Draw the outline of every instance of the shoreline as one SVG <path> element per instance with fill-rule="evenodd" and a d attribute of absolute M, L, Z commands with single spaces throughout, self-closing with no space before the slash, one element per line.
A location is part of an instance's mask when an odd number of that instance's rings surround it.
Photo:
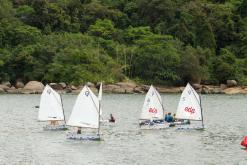
<path fill-rule="evenodd" d="M 119 83 L 109 84 L 104 84 L 103 87 L 103 93 L 124 94 L 145 94 L 148 90 L 150 86 L 149 85 L 137 84 L 133 82 L 117 82 Z M 15 87 L 9 83 L 0 84 L 0 93 L 5 94 L 41 94 L 43 90 L 44 86 L 41 82 L 35 81 L 31 81 L 24 85 L 25 84 L 18 82 Z M 193 84 L 193 86 L 198 93 L 205 94 L 230 94 L 228 95 L 237 94 L 247 94 L 247 86 L 231 86 L 229 87 L 225 84 L 221 84 L 220 86 L 210 85 Z M 83 86 L 83 85 L 79 86 L 67 85 L 64 83 L 50 83 L 49 85 L 55 90 L 59 92 L 61 94 L 79 94 Z M 160 93 L 182 93 L 182 92 L 185 87 L 181 86 L 177 87 L 173 86 L 165 86 L 157 85 L 156 88 Z M 89 86 L 92 91 L 96 93 L 99 92 L 97 88 L 99 84 L 94 84 L 90 82 L 89 82 L 85 84 L 85 85 Z"/>

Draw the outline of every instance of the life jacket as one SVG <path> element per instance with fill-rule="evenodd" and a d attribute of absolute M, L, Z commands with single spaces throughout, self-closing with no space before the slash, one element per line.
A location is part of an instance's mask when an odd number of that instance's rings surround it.
<path fill-rule="evenodd" d="M 242 141 L 241 144 L 242 146 L 247 147 L 247 136 L 245 136 Z"/>

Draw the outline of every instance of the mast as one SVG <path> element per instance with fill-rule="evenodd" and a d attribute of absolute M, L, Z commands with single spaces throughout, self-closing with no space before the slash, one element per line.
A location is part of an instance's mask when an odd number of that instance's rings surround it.
<path fill-rule="evenodd" d="M 197 100 L 199 103 L 201 111 L 201 115 L 202 119 L 201 122 L 202 120 L 202 127 L 204 128 L 203 115 L 202 107 L 201 102 L 201 93 L 199 96 L 199 101 L 197 98 Z M 193 89 L 191 89 L 192 92 L 195 97 L 196 97 L 195 93 L 194 93 Z M 189 87 L 192 88 L 191 86 Z"/>
<path fill-rule="evenodd" d="M 202 123 L 202 127 L 204 128 L 203 115 L 202 107 L 201 102 L 201 94 L 199 95 L 200 99 L 200 103 L 201 111 Z"/>
<path fill-rule="evenodd" d="M 99 124 L 98 131 L 99 138 L 100 136 L 100 122 L 101 114 L 100 116 L 101 111 L 100 113 L 101 107 L 101 102 L 102 96 L 101 92 L 102 88 L 102 82 L 101 82 L 99 90 L 99 94 L 98 98 L 99 102 L 99 107 L 98 120 Z"/>
<path fill-rule="evenodd" d="M 63 101 L 62 96 L 63 95 L 59 94 L 60 96 L 62 108 L 63 112 L 64 120 L 65 126 L 66 124 L 65 113 L 64 112 Z"/>
<path fill-rule="evenodd" d="M 99 125 L 98 128 L 98 134 L 100 138 L 100 113 L 101 105 L 101 101 L 99 99 L 99 107 L 98 120 Z"/>

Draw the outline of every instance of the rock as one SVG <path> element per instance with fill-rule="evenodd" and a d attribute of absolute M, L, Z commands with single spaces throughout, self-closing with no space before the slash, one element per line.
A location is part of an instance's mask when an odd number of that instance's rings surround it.
<path fill-rule="evenodd" d="M 58 83 L 61 85 L 64 90 L 67 86 L 66 83 L 62 82 Z"/>
<path fill-rule="evenodd" d="M 115 84 L 119 86 L 122 88 L 133 88 L 133 89 L 137 86 L 136 83 L 132 82 L 120 82 Z"/>
<path fill-rule="evenodd" d="M 81 89 L 77 89 L 75 90 L 71 90 L 71 93 L 74 94 L 78 95 L 81 91 Z"/>
<path fill-rule="evenodd" d="M 5 93 L 5 90 L 1 88 L 0 89 L 0 93 Z"/>
<path fill-rule="evenodd" d="M 141 87 L 144 92 L 148 92 L 148 91 L 150 87 L 151 86 L 145 85 L 141 85 Z"/>
<path fill-rule="evenodd" d="M 231 87 L 233 88 L 228 88 L 223 91 L 225 94 L 238 94 L 243 93 L 242 90 L 243 92 L 242 88 L 238 87 Z"/>
<path fill-rule="evenodd" d="M 113 92 L 118 93 L 122 93 L 122 92 L 126 94 L 134 93 L 134 88 L 138 87 L 137 86 L 136 83 L 132 82 L 120 82 L 115 84 L 120 87 L 118 89 L 117 87 L 114 91 L 113 89 Z"/>
<path fill-rule="evenodd" d="M 157 87 L 158 92 L 163 93 L 181 93 L 181 91 L 180 87 Z"/>
<path fill-rule="evenodd" d="M 114 88 L 112 92 L 114 93 L 125 94 L 133 94 L 134 92 L 132 88 L 116 88 L 115 89 Z"/>
<path fill-rule="evenodd" d="M 72 85 L 69 87 L 73 90 L 78 90 L 76 89 L 78 88 L 73 85 Z"/>
<path fill-rule="evenodd" d="M 132 87 L 127 85 L 124 85 L 120 83 L 119 85 L 118 83 L 116 84 L 104 85 L 103 88 L 103 92 L 109 93 L 113 92 L 111 93 L 134 93 L 134 89 L 132 85 Z"/>
<path fill-rule="evenodd" d="M 17 89 L 20 88 L 24 88 L 24 86 L 25 86 L 23 82 L 19 81 L 17 81 L 15 85 L 15 86 Z"/>
<path fill-rule="evenodd" d="M 202 94 L 222 94 L 223 93 L 222 89 L 218 86 L 208 85 L 203 85 L 201 91 Z"/>
<path fill-rule="evenodd" d="M 217 87 L 218 88 L 213 88 L 211 93 L 214 94 L 222 94 L 223 92 L 223 90 L 221 88 Z"/>
<path fill-rule="evenodd" d="M 65 91 L 65 93 L 71 93 L 72 91 L 72 89 L 68 88 L 66 88 Z"/>
<path fill-rule="evenodd" d="M 29 81 L 24 87 L 23 89 L 26 91 L 29 91 L 31 93 L 41 93 L 43 91 L 44 87 L 44 86 L 41 82 L 35 81 Z"/>
<path fill-rule="evenodd" d="M 4 82 L 3 81 L 2 85 L 5 85 L 9 87 L 10 88 L 11 87 L 11 83 L 8 81 Z"/>
<path fill-rule="evenodd" d="M 237 81 L 235 80 L 227 80 L 227 87 L 233 87 L 237 86 Z"/>
<path fill-rule="evenodd" d="M 0 84 L 0 88 L 4 90 L 5 91 L 11 88 L 6 85 Z"/>
<path fill-rule="evenodd" d="M 145 92 L 141 86 L 138 86 L 134 88 L 133 91 L 135 93 L 144 93 Z"/>
<path fill-rule="evenodd" d="M 114 93 L 124 94 L 125 93 L 125 89 L 121 88 L 116 88 L 111 91 Z"/>
<path fill-rule="evenodd" d="M 196 90 L 198 90 L 202 88 L 202 85 L 198 84 L 192 84 L 193 88 Z"/>
<path fill-rule="evenodd" d="M 107 85 L 104 85 L 103 88 L 103 92 L 109 93 L 113 92 L 114 89 L 116 89 L 120 88 L 120 86 L 111 84 Z"/>
<path fill-rule="evenodd" d="M 8 92 L 6 93 L 13 94 L 17 94 L 21 93 L 19 90 L 14 87 L 12 87 L 6 91 Z"/>
<path fill-rule="evenodd" d="M 91 88 L 91 87 L 95 87 L 95 84 L 91 83 L 92 82 L 87 82 L 86 85 Z"/>
<path fill-rule="evenodd" d="M 204 94 L 209 94 L 210 92 L 210 88 L 207 86 L 202 86 L 202 88 L 201 93 Z"/>
<path fill-rule="evenodd" d="M 227 85 L 225 84 L 220 84 L 220 88 L 221 90 L 225 90 L 227 87 Z"/>
<path fill-rule="evenodd" d="M 48 85 L 52 86 L 50 87 L 56 90 L 63 90 L 64 89 L 62 85 L 57 83 L 51 83 Z"/>

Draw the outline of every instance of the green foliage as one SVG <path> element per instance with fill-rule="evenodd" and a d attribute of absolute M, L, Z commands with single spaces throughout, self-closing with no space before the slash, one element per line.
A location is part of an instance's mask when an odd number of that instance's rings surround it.
<path fill-rule="evenodd" d="M 47 82 L 56 82 L 63 81 L 67 83 L 78 84 L 88 81 L 99 81 L 114 82 L 129 78 L 143 82 L 171 85 L 177 84 L 181 85 L 189 81 L 198 82 L 224 83 L 228 79 L 236 79 L 241 85 L 247 85 L 247 7 L 247 0 L 197 0 L 193 1 L 169 0 L 0 0 L 0 81 L 9 80 L 14 82 L 17 78 L 25 81 L 36 80 Z"/>
<path fill-rule="evenodd" d="M 180 72 L 183 83 L 185 83 L 189 81 L 197 83 L 205 80 L 209 80 L 210 71 L 208 67 L 208 66 L 211 61 L 212 57 L 210 50 L 203 49 L 199 47 L 195 48 L 194 48 L 190 46 L 186 46 L 182 51 L 181 54 L 182 56 L 181 57 Z"/>
<path fill-rule="evenodd" d="M 134 72 L 133 73 L 135 77 L 140 77 L 151 82 L 164 83 L 174 83 L 180 79 L 177 73 L 178 71 L 178 64 L 180 63 L 180 59 L 179 55 L 178 48 L 181 43 L 176 40 L 174 40 L 172 36 L 167 36 L 159 35 L 151 33 L 151 34 L 140 37 L 135 43 L 138 47 L 136 52 L 136 56 L 133 63 L 133 68 Z"/>
<path fill-rule="evenodd" d="M 11 19 L 13 17 L 14 13 L 14 11 L 12 7 L 12 3 L 8 0 L 1 0 L 0 3 L 0 21 L 3 19 L 8 18 L 6 19 Z"/>
<path fill-rule="evenodd" d="M 235 58 L 233 54 L 229 50 L 225 49 L 221 49 L 220 54 L 220 56 L 216 58 L 215 59 L 213 63 L 214 71 L 215 80 L 216 78 L 218 81 L 218 83 L 225 83 L 227 79 L 236 79 L 236 70 L 234 66 L 235 66 Z"/>
<path fill-rule="evenodd" d="M 115 29 L 113 24 L 111 20 L 107 20 L 107 19 L 102 20 L 98 19 L 95 23 L 95 24 L 90 26 L 88 32 L 91 35 L 98 36 L 96 37 L 101 37 L 105 39 L 112 39 L 115 33 L 116 33 L 116 29 Z"/>

